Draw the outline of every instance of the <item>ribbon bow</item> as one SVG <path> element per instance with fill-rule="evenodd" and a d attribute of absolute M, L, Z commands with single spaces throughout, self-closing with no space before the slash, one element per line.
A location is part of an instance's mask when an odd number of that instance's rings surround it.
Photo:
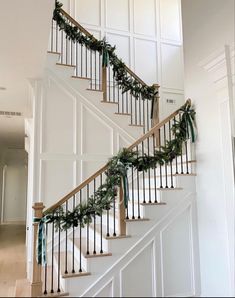
<path fill-rule="evenodd" d="M 122 181 L 123 189 L 124 202 L 125 208 L 128 208 L 129 194 L 129 185 L 127 173 L 127 169 L 125 165 L 119 160 L 118 163 L 119 169 L 120 167 L 120 172 Z"/>
<path fill-rule="evenodd" d="M 34 218 L 33 222 L 35 223 L 39 223 L 38 227 L 37 244 L 37 254 L 36 259 L 37 257 L 37 263 L 40 265 L 46 265 L 47 263 L 47 245 L 46 236 L 47 238 L 46 232 L 45 225 L 48 221 L 50 219 L 46 216 L 45 216 L 41 218 Z"/>

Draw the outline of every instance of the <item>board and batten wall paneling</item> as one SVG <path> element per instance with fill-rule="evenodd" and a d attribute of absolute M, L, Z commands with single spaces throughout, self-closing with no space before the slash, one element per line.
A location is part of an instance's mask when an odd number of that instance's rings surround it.
<path fill-rule="evenodd" d="M 100 32 L 100 38 L 106 37 L 111 44 L 117 46 L 117 54 L 130 68 L 148 84 L 158 83 L 161 87 L 161 98 L 163 95 L 162 91 L 182 95 L 181 97 L 175 96 L 174 110 L 183 104 L 184 100 L 183 67 L 182 33 L 181 16 L 181 0 L 122 0 L 118 1 L 112 0 L 64 0 L 62 1 L 70 14 L 87 29 L 92 32 Z M 162 98 L 160 106 L 161 114 L 162 119 L 169 107 L 169 112 L 173 108 L 167 103 L 165 98 Z"/>

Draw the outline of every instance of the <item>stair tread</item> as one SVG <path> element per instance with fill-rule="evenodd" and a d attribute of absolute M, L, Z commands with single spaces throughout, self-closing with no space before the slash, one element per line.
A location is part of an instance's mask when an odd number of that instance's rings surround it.
<path fill-rule="evenodd" d="M 77 66 L 75 65 L 68 64 L 62 63 L 56 63 L 56 65 L 61 66 L 71 67 L 75 68 Z"/>
<path fill-rule="evenodd" d="M 67 254 L 67 269 L 68 273 L 67 274 L 63 273 L 65 272 L 65 258 L 66 254 L 64 251 L 60 253 L 60 272 L 63 278 L 77 277 L 81 277 L 90 275 L 91 273 L 85 271 L 83 267 L 82 270 L 82 272 L 79 272 L 80 267 L 78 262 L 76 258 L 74 260 L 74 267 L 75 273 L 72 273 L 73 266 L 72 262 L 72 258 L 73 258 L 72 252 L 68 251 Z M 58 260 L 59 254 L 57 253 L 55 253 L 55 257 L 58 264 Z"/>
<path fill-rule="evenodd" d="M 81 239 L 81 249 L 82 255 L 86 258 L 104 257 L 108 256 L 112 256 L 112 254 L 108 252 L 106 252 L 100 253 L 100 249 L 98 243 L 96 243 L 96 251 L 95 255 L 93 251 L 94 249 L 94 244 L 90 239 L 89 242 L 89 254 L 87 254 L 87 239 L 83 237 Z M 80 248 L 80 238 L 75 238 L 74 241 L 75 245 L 79 250 Z"/>
<path fill-rule="evenodd" d="M 89 78 L 77 76 L 71 76 L 71 78 L 85 80 L 89 81 L 92 79 Z"/>

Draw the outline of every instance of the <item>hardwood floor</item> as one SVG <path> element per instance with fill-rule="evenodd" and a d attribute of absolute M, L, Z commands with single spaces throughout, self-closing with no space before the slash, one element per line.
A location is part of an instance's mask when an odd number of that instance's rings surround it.
<path fill-rule="evenodd" d="M 5 224 L 0 226 L 0 297 L 15 297 L 15 290 L 16 280 L 22 279 L 26 279 L 26 257 L 25 250 L 26 252 L 25 243 L 25 226 L 21 224 Z"/>

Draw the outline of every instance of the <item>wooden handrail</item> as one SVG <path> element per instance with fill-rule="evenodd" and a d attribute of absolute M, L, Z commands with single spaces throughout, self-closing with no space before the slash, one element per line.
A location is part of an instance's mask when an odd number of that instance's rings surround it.
<path fill-rule="evenodd" d="M 108 168 L 108 164 L 106 164 L 106 165 L 96 172 L 77 187 L 75 189 L 65 196 L 59 201 L 44 211 L 44 215 L 55 210 L 68 200 L 75 195 L 87 185 L 96 178 L 100 175 L 104 173 Z M 189 98 L 184 105 L 180 107 L 180 108 L 170 115 L 165 119 L 156 125 L 149 131 L 141 137 L 135 142 L 130 146 L 126 149 L 131 150 L 133 149 L 149 137 L 151 136 L 165 124 L 175 117 L 179 112 L 185 105 L 190 104 L 191 106 L 191 101 Z"/>
<path fill-rule="evenodd" d="M 81 32 L 87 36 L 91 38 L 92 38 L 93 41 L 99 41 L 89 32 L 81 25 L 74 19 L 65 11 L 61 8 L 60 9 L 61 13 L 75 26 L 78 27 Z M 138 81 L 139 81 L 139 83 L 143 85 L 148 85 L 140 78 L 129 68 L 125 65 L 126 71 L 133 77 Z"/>

